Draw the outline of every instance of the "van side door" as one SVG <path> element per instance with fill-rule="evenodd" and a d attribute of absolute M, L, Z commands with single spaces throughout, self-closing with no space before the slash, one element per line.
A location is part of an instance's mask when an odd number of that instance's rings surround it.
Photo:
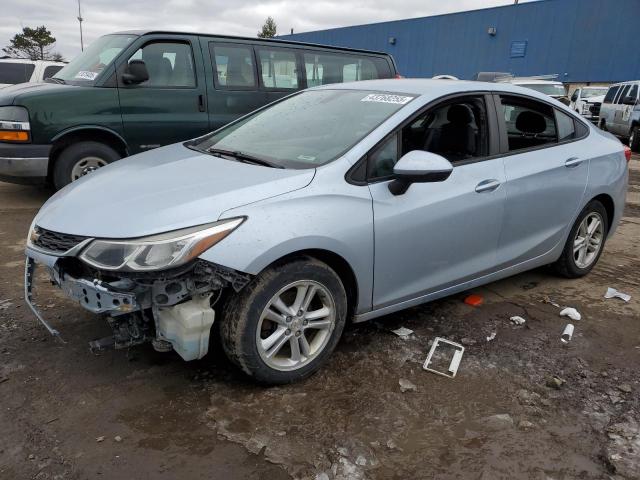
<path fill-rule="evenodd" d="M 198 37 L 189 35 L 145 35 L 130 47 L 117 64 L 118 88 L 124 135 L 131 154 L 182 141 L 202 135 L 209 131 L 209 122 L 207 110 L 204 67 Z M 135 84 L 125 83 L 122 76 L 127 71 L 129 63 L 136 60 L 144 62 L 149 77 L 147 81 Z"/>

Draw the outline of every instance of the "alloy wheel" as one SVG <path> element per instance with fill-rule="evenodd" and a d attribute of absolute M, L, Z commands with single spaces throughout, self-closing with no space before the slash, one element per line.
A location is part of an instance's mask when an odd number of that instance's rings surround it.
<path fill-rule="evenodd" d="M 270 367 L 277 370 L 286 371 L 296 370 L 306 365 L 320 354 L 328 344 L 336 323 L 336 308 L 334 300 L 328 289 L 318 282 L 309 280 L 302 280 L 290 284 L 282 288 L 273 296 L 264 309 L 259 320 L 256 335 L 257 349 L 262 360 Z"/>
<path fill-rule="evenodd" d="M 577 267 L 583 269 L 588 268 L 594 262 L 598 255 L 602 246 L 604 238 L 604 224 L 601 214 L 594 212 L 590 212 L 581 222 L 574 239 L 573 248 L 574 260 Z"/>

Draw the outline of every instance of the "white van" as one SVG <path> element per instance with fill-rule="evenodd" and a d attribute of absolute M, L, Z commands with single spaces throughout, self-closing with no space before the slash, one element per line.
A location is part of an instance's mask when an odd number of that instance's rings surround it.
<path fill-rule="evenodd" d="M 67 63 L 50 61 L 21 59 L 0 59 L 0 88 L 15 84 L 24 83 L 37 83 L 42 81 L 55 75 Z"/>
<path fill-rule="evenodd" d="M 600 118 L 598 124 L 600 128 L 608 131 L 624 140 L 628 140 L 631 150 L 636 153 L 640 152 L 640 104 L 639 100 L 640 80 L 635 80 L 611 85 L 606 95 L 600 109 Z"/>
<path fill-rule="evenodd" d="M 585 86 L 586 87 L 577 88 L 573 93 L 570 99 L 570 108 L 594 123 L 598 123 L 599 111 L 605 95 L 608 91 L 608 87 Z"/>

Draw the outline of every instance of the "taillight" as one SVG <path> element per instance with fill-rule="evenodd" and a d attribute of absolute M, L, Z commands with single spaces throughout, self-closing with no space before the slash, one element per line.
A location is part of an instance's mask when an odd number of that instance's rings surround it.
<path fill-rule="evenodd" d="M 632 156 L 632 152 L 629 146 L 624 145 L 624 154 L 627 162 L 630 162 Z"/>

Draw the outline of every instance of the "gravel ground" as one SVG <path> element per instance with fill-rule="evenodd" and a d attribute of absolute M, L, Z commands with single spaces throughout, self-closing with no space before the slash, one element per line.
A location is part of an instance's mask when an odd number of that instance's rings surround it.
<path fill-rule="evenodd" d="M 66 345 L 54 340 L 32 318 L 22 300 L 24 239 L 34 213 L 51 192 L 0 183 L 0 334 L 0 478 L 103 478 L 170 479 L 202 478 L 249 479 L 309 478 L 556 479 L 640 479 L 640 275 L 640 157 L 631 163 L 631 181 L 625 217 L 594 271 L 584 279 L 568 281 L 542 268 L 473 290 L 484 297 L 484 304 L 476 308 L 464 304 L 462 294 L 370 322 L 349 327 L 326 369 L 301 384 L 274 388 L 257 387 L 233 370 L 220 354 L 199 362 L 184 363 L 174 354 L 158 354 L 149 346 L 94 355 L 88 350 L 87 341 L 108 334 L 107 326 L 53 289 L 45 289 L 36 300 L 63 333 Z M 439 335 L 467 346 L 456 379 L 448 379 L 421 370 L 430 342 Z M 571 343 L 563 345 L 559 338 L 567 321 L 550 302 L 577 308 L 582 314 Z M 610 285 L 632 296 L 630 303 L 602 297 Z M 401 338 L 389 331 L 402 326 L 415 331 L 409 338 Z M 527 322 L 517 327 L 508 318 L 520 314 Z"/>

